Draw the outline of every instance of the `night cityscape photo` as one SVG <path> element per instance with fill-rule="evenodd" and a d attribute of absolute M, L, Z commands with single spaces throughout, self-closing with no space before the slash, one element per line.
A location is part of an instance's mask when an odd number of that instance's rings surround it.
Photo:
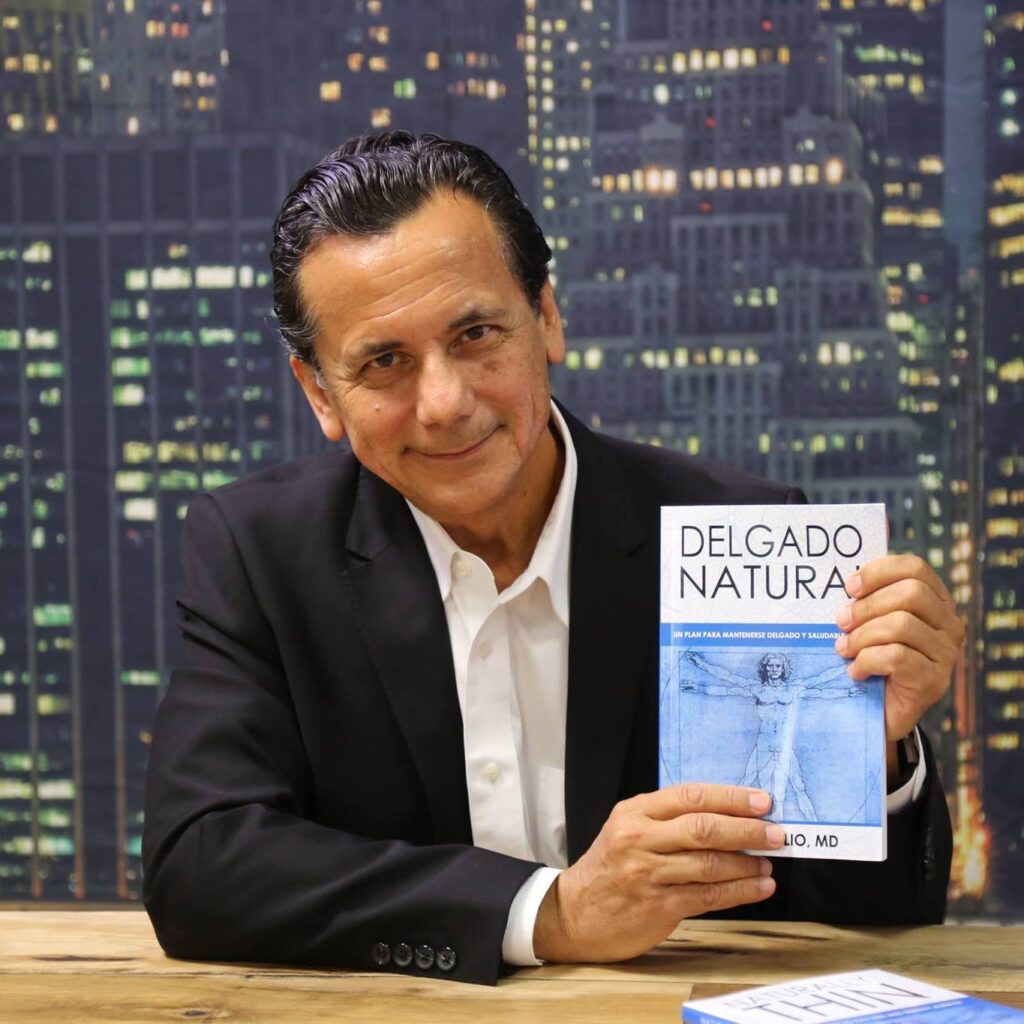
<path fill-rule="evenodd" d="M 919 553 L 946 581 L 969 635 L 948 699 L 926 719 L 950 802 L 956 844 L 949 913 L 957 918 L 1024 919 L 1024 68 L 1024 0 L 26 0 L 0 1 L 0 902 L 109 903 L 139 900 L 144 777 L 155 710 L 178 657 L 179 532 L 192 495 L 327 445 L 290 371 L 271 308 L 271 222 L 298 175 L 347 137 L 366 131 L 434 132 L 481 146 L 507 171 L 546 233 L 569 352 L 552 376 L 556 397 L 595 430 L 720 461 L 802 488 L 813 502 L 885 502 L 893 550 Z"/>

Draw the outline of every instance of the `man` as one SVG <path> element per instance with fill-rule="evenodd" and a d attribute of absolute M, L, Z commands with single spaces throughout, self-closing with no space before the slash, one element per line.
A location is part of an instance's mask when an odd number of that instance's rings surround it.
<path fill-rule="evenodd" d="M 398 132 L 352 139 L 298 181 L 274 225 L 275 306 L 295 375 L 326 437 L 352 447 L 267 470 L 196 499 L 187 517 L 183 550 L 187 586 L 179 605 L 186 652 L 159 712 L 150 762 L 144 844 L 146 904 L 165 950 L 176 956 L 396 970 L 493 983 L 504 964 L 615 960 L 640 954 L 666 937 L 682 918 L 705 912 L 865 923 L 938 921 L 942 918 L 950 852 L 949 823 L 933 764 L 903 765 L 904 748 L 929 753 L 910 735 L 924 710 L 944 693 L 962 635 L 946 589 L 917 557 L 887 557 L 866 565 L 846 585 L 856 599 L 841 620 L 852 679 L 885 674 L 891 789 L 890 858 L 883 864 L 771 861 L 740 851 L 778 849 L 781 830 L 761 819 L 771 799 L 759 790 L 696 784 L 657 791 L 658 510 L 661 504 L 801 501 L 800 493 L 670 453 L 598 437 L 551 403 L 546 366 L 563 358 L 564 342 L 542 234 L 502 171 L 472 146 Z"/>

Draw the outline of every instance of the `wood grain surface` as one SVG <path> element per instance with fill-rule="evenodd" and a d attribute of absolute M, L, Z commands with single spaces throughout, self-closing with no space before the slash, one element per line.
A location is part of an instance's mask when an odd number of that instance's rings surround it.
<path fill-rule="evenodd" d="M 549 965 L 519 971 L 493 988 L 411 976 L 171 960 L 160 951 L 145 913 L 137 911 L 0 911 L 0 1020 L 7 1024 L 48 1024 L 52 1022 L 122 1022 L 211 1021 L 236 1022 L 304 1021 L 403 1022 L 462 1024 L 471 1021 L 574 1024 L 677 1022 L 682 1001 L 808 975 L 872 967 L 883 968 L 1024 1009 L 1024 928 L 953 926 L 905 929 L 841 929 L 816 924 L 686 921 L 668 942 L 650 954 L 624 964 L 597 967 Z"/>

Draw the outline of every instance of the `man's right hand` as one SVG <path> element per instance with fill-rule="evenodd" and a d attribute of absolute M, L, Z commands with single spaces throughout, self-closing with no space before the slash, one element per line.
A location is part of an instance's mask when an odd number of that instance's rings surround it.
<path fill-rule="evenodd" d="M 577 862 L 560 874 L 540 905 L 534 931 L 534 952 L 539 959 L 557 962 L 612 962 L 640 955 L 664 940 L 683 918 L 763 900 L 775 891 L 769 859 L 738 852 L 751 849 L 775 850 L 782 846 L 785 831 L 779 826 L 759 819 L 771 808 L 770 796 L 761 790 L 707 784 L 687 783 L 631 798 L 616 805 L 591 847 Z"/>

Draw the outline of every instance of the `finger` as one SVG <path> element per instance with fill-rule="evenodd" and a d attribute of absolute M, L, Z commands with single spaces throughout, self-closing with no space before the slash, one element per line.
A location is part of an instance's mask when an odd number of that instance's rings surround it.
<path fill-rule="evenodd" d="M 720 785 L 707 783 L 687 782 L 638 796 L 628 801 L 634 808 L 652 819 L 666 821 L 689 813 L 704 812 L 745 817 L 758 816 L 767 812 L 771 806 L 771 798 L 762 790 L 745 787 Z"/>
<path fill-rule="evenodd" d="M 882 556 L 867 562 L 845 581 L 847 593 L 852 597 L 863 597 L 893 583 L 906 579 L 916 579 L 928 586 L 944 602 L 952 603 L 952 599 L 943 583 L 928 563 L 916 555 L 895 554 Z"/>
<path fill-rule="evenodd" d="M 776 888 L 774 879 L 769 877 L 743 879 L 727 882 L 715 882 L 680 886 L 676 891 L 679 897 L 676 906 L 680 919 L 708 912 L 762 901 L 773 894 Z"/>
<path fill-rule="evenodd" d="M 898 676 L 902 680 L 916 680 L 922 683 L 934 676 L 936 665 L 919 652 L 899 642 L 869 647 L 861 651 L 849 665 L 847 671 L 851 678 L 858 681 L 863 681 L 874 675 L 886 677 Z"/>
<path fill-rule="evenodd" d="M 748 878 L 768 877 L 772 871 L 771 862 L 767 858 L 709 850 L 659 856 L 651 871 L 650 880 L 657 885 L 677 885 L 691 883 L 725 882 Z"/>
<path fill-rule="evenodd" d="M 936 629 L 952 629 L 954 622 L 959 622 L 951 606 L 943 602 L 928 585 L 919 580 L 907 578 L 888 585 L 845 606 L 837 616 L 837 622 L 843 630 L 854 629 L 872 619 L 896 611 L 910 612 Z"/>
<path fill-rule="evenodd" d="M 652 824 L 647 848 L 656 853 L 670 853 L 697 850 L 734 851 L 757 850 L 775 850 L 781 846 L 786 836 L 781 826 L 759 819 L 741 818 L 705 812 L 699 812 L 680 816 L 670 821 Z"/>
<path fill-rule="evenodd" d="M 941 631 L 935 629 L 911 613 L 904 611 L 895 611 L 878 618 L 874 618 L 847 635 L 840 636 L 835 643 L 837 652 L 847 658 L 856 658 L 860 652 L 874 646 L 883 646 L 891 644 L 902 644 L 913 649 L 935 663 L 949 659 L 953 651 L 953 644 Z"/>

